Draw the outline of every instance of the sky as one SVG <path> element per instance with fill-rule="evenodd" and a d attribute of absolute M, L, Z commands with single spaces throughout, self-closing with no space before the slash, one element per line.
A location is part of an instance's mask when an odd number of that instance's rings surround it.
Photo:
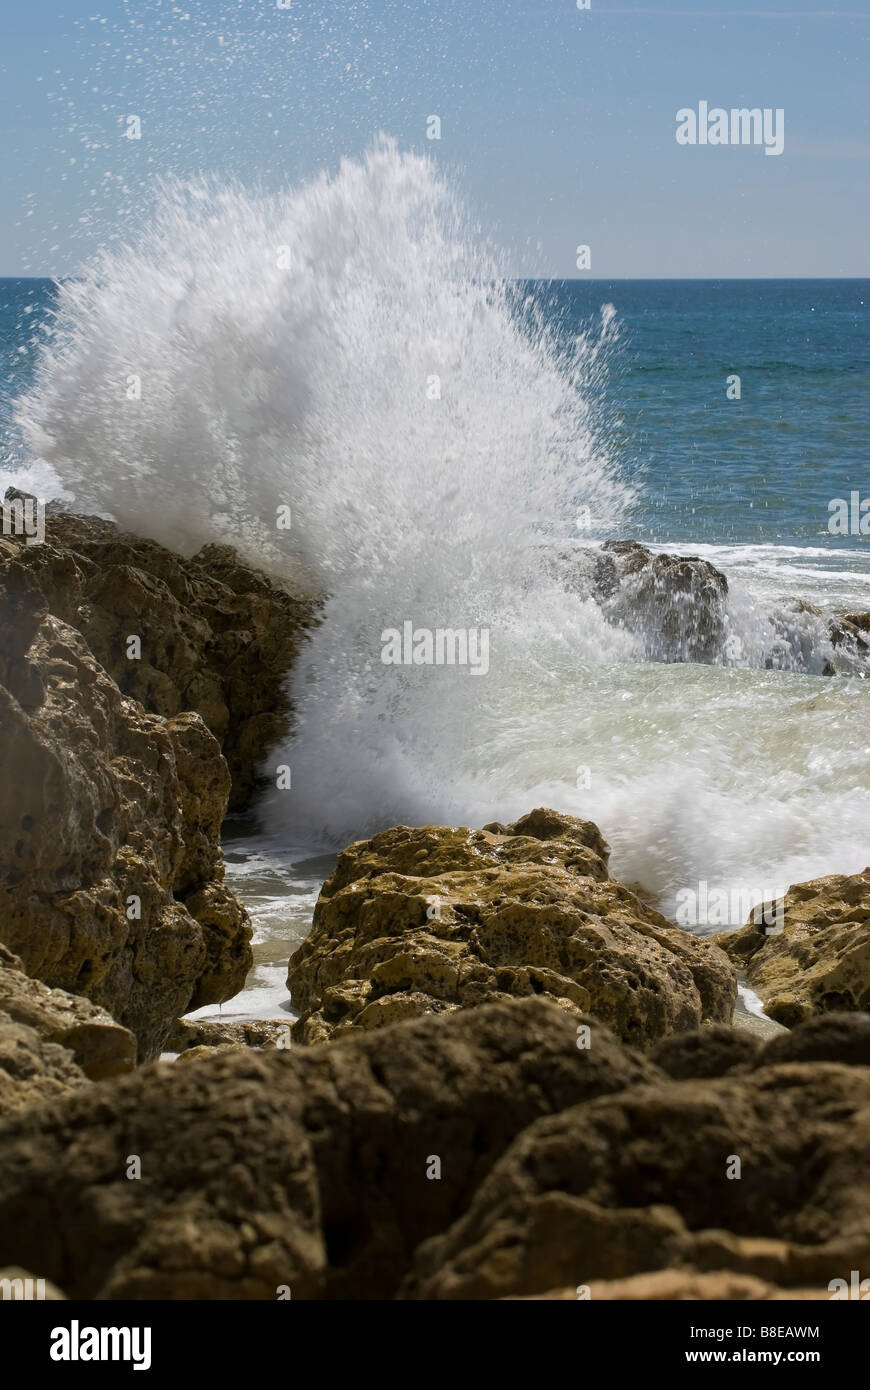
<path fill-rule="evenodd" d="M 277 191 L 362 152 L 378 132 L 392 134 L 403 148 L 425 152 L 452 173 L 479 225 L 507 252 L 512 273 L 527 276 L 658 277 L 867 276 L 870 205 L 869 0 L 838 0 L 830 11 L 809 0 L 770 0 L 730 7 L 713 0 L 680 5 L 593 0 L 581 11 L 574 0 L 239 0 L 106 0 L 101 4 L 0 0 L 0 275 L 67 275 L 101 244 L 141 224 L 161 176 L 211 175 Z M 676 112 L 705 101 L 711 106 L 783 109 L 784 153 L 769 157 L 760 146 L 678 145 Z M 576 268 L 579 245 L 590 247 L 589 270 Z M 131 114 L 141 120 L 141 139 L 127 139 Z M 426 139 L 433 114 L 441 121 L 441 139 Z"/>

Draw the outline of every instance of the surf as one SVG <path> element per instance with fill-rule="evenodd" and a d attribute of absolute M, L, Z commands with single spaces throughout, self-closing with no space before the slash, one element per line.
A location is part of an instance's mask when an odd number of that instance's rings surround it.
<path fill-rule="evenodd" d="M 597 820 L 614 845 L 613 869 L 673 913 L 674 888 L 706 878 L 795 881 L 829 869 L 861 869 L 868 799 L 866 777 L 836 774 L 859 701 L 858 681 L 815 681 L 827 658 L 824 622 L 812 612 L 771 619 L 772 606 L 733 584 L 717 620 L 738 643 L 713 653 L 711 666 L 665 664 L 656 633 L 630 617 L 630 587 L 610 605 L 598 601 L 581 562 L 604 537 L 626 535 L 644 475 L 613 448 L 607 381 L 621 351 L 619 313 L 610 303 L 580 325 L 563 323 L 553 294 L 509 280 L 503 256 L 488 243 L 434 163 L 382 137 L 362 157 L 275 196 L 212 181 L 163 186 L 152 214 L 125 246 L 111 245 L 58 290 L 55 320 L 16 418 L 30 460 L 59 477 L 75 509 L 98 512 L 187 555 L 210 543 L 228 543 L 286 585 L 320 599 L 319 620 L 288 679 L 294 716 L 291 733 L 261 769 L 270 787 L 257 810 L 273 842 L 331 849 L 395 823 L 486 824 L 546 804 Z M 382 633 L 402 631 L 410 617 L 421 632 L 488 632 L 487 672 L 472 680 L 463 665 L 383 662 Z"/>

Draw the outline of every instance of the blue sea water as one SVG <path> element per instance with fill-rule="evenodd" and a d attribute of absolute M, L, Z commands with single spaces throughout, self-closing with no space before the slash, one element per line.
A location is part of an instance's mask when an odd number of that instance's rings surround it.
<path fill-rule="evenodd" d="M 824 549 L 834 565 L 859 563 L 856 538 L 828 532 L 828 502 L 856 490 L 870 496 L 870 280 L 817 280 L 631 281 L 535 281 L 524 287 L 563 333 L 574 333 L 609 303 L 615 308 L 620 331 L 618 349 L 611 356 L 604 408 L 608 444 L 640 498 L 623 533 L 662 543 L 781 546 Z M 50 280 L 0 280 L 0 466 L 21 458 L 11 425 L 11 403 L 30 383 L 36 346 L 50 320 L 56 293 Z M 727 399 L 726 383 L 735 373 L 740 379 L 740 400 Z M 850 560 L 835 558 L 838 550 L 850 551 Z"/>
<path fill-rule="evenodd" d="M 622 326 L 622 346 L 608 390 L 614 443 L 628 475 L 640 480 L 641 504 L 633 518 L 636 535 L 660 541 L 752 542 L 765 544 L 849 546 L 827 532 L 828 501 L 858 488 L 870 493 L 870 280 L 729 280 L 721 281 L 570 281 L 538 287 L 567 329 L 612 302 Z M 725 383 L 734 373 L 740 377 L 740 400 L 728 400 Z"/>

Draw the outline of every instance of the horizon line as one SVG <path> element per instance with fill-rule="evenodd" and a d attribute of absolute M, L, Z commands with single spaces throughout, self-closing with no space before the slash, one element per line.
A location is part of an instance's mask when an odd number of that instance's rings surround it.
<path fill-rule="evenodd" d="M 751 276 L 729 275 L 667 276 L 624 275 L 602 276 L 585 276 L 517 274 L 503 277 L 508 280 L 543 281 L 558 280 L 567 283 L 608 283 L 638 281 L 653 283 L 687 283 L 781 281 L 824 281 L 833 282 L 870 280 L 870 268 L 864 275 L 837 275 L 833 276 L 817 275 L 761 275 Z M 0 284 L 8 281 L 27 282 L 63 281 L 77 278 L 76 271 L 61 275 L 30 275 L 0 274 Z"/>

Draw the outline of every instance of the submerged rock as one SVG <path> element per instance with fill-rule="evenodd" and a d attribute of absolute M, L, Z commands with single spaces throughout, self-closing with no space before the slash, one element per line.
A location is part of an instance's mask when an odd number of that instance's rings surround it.
<path fill-rule="evenodd" d="M 578 546 L 549 563 L 550 571 L 568 591 L 596 602 L 608 624 L 631 634 L 639 660 L 667 663 L 694 663 L 784 670 L 817 675 L 866 675 L 870 667 L 870 613 L 856 613 L 828 616 L 807 601 L 787 599 L 767 607 L 731 591 L 725 573 L 697 555 L 680 555 L 654 550 L 634 540 L 608 540 L 601 547 Z"/>
<path fill-rule="evenodd" d="M 857 875 L 833 875 L 791 887 L 783 900 L 783 930 L 769 935 L 752 919 L 738 931 L 717 934 L 713 939 L 744 970 L 748 984 L 759 996 L 768 1015 L 789 1028 L 812 1014 L 853 1010 L 870 1010 L 870 868 Z"/>
<path fill-rule="evenodd" d="M 316 904 L 311 932 L 288 964 L 288 986 L 301 1016 L 292 1033 L 301 1042 L 317 1042 L 351 1028 L 370 1029 L 424 1013 L 442 1013 L 514 997 L 543 994 L 574 1014 L 589 1010 L 623 1039 L 646 1046 L 671 1032 L 697 1027 L 702 1021 L 729 1021 L 736 996 L 736 974 L 720 950 L 674 926 L 606 874 L 607 847 L 594 824 L 540 808 L 511 825 L 492 825 L 482 830 L 396 827 L 343 851 Z"/>
<path fill-rule="evenodd" d="M 600 548 L 580 547 L 560 558 L 556 565 L 556 574 L 569 591 L 595 600 L 609 624 L 626 630 L 638 639 L 643 659 L 662 662 L 715 662 L 720 660 L 728 631 L 726 613 L 728 583 L 724 574 L 713 565 L 697 556 L 680 556 L 654 551 L 633 540 L 608 540 Z"/>
<path fill-rule="evenodd" d="M 31 547 L 8 539 L 0 549 L 0 572 L 11 564 L 24 567 L 31 585 L 41 593 L 44 608 L 82 633 L 94 655 L 123 692 L 139 700 L 147 710 L 169 718 L 189 709 L 197 712 L 220 744 L 232 777 L 231 807 L 245 806 L 256 786 L 258 765 L 287 732 L 291 713 L 284 683 L 308 628 L 316 621 L 316 604 L 290 593 L 241 561 L 231 547 L 209 545 L 188 561 L 149 540 L 125 533 L 112 523 L 96 517 L 61 514 L 47 518 L 45 544 Z M 141 654 L 130 659 L 129 637 L 140 638 Z"/>
<path fill-rule="evenodd" d="M 603 572 L 599 575 L 597 591 L 608 620 L 644 637 L 647 659 L 671 662 L 711 662 L 721 654 L 726 635 L 725 606 L 729 587 L 725 575 L 708 562 L 696 556 L 677 556 L 652 551 L 635 541 L 607 541 L 602 548 Z M 606 571 L 612 562 L 613 575 Z"/>
<path fill-rule="evenodd" d="M 844 614 L 831 620 L 829 629 L 832 646 L 836 649 L 843 649 L 848 655 L 866 660 L 870 652 L 870 612 Z"/>

